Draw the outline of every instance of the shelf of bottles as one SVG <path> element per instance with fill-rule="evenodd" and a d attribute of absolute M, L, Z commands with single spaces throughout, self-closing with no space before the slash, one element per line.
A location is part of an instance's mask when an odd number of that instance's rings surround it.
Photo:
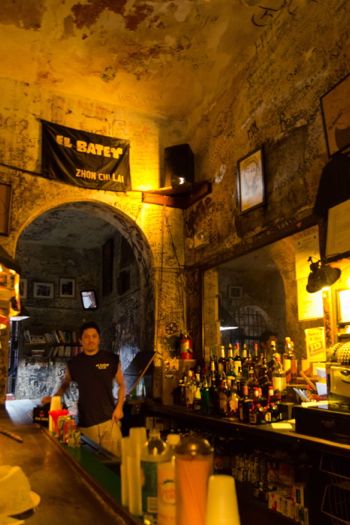
<path fill-rule="evenodd" d="M 180 378 L 173 392 L 174 403 L 203 414 L 209 414 L 237 418 L 242 422 L 258 425 L 280 421 L 285 418 L 286 410 L 282 407 L 282 403 L 287 400 L 287 386 L 296 380 L 298 372 L 298 365 L 292 341 L 288 336 L 285 341 L 285 351 L 282 356 L 277 350 L 276 342 L 272 341 L 267 355 L 257 342 L 250 349 L 246 343 L 241 347 L 240 343 L 228 344 L 227 348 L 221 345 L 219 358 L 212 352 L 209 363 L 198 363 L 194 368 L 190 369 Z"/>

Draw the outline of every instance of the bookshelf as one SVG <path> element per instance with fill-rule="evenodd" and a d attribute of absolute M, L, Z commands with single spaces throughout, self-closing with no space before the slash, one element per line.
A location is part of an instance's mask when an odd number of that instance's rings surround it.
<path fill-rule="evenodd" d="M 76 332 L 58 329 L 39 332 L 36 328 L 26 329 L 23 332 L 23 337 L 22 346 L 23 350 L 22 355 L 27 358 L 47 359 L 64 358 L 70 358 L 75 356 L 82 350 Z"/>

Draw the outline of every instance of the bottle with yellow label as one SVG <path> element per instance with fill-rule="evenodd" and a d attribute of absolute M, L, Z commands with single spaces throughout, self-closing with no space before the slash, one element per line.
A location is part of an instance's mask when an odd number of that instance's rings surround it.
<path fill-rule="evenodd" d="M 163 462 L 158 464 L 158 525 L 176 525 L 176 497 L 175 474 L 175 454 L 174 450 L 176 445 L 180 442 L 180 435 L 176 434 L 169 434 L 167 437 L 167 443 L 169 447 L 171 456 L 169 461 Z"/>

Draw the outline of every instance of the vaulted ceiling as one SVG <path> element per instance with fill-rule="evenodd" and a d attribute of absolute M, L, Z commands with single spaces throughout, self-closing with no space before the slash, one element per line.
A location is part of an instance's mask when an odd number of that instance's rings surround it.
<path fill-rule="evenodd" d="M 0 10 L 1 52 L 0 77 L 18 80 L 38 87 L 41 93 L 52 92 L 65 96 L 88 98 L 121 107 L 125 110 L 141 112 L 147 116 L 172 120 L 186 120 L 195 108 L 198 117 L 213 104 L 223 88 L 227 87 L 254 46 L 254 42 L 260 29 L 254 22 L 254 16 L 262 16 L 259 0 L 19 0 L 2 0 Z M 23 234 L 22 240 L 78 246 L 83 243 L 87 246 L 102 239 L 94 233 L 105 231 L 109 234 L 111 226 L 87 212 L 71 206 L 51 211 L 35 221 Z M 267 0 L 273 9 L 280 9 L 282 0 Z M 81 227 L 82 221 L 85 227 L 83 237 Z"/>
<path fill-rule="evenodd" d="M 188 116 L 194 108 L 210 106 L 222 87 L 230 81 L 253 47 L 260 29 L 256 19 L 264 14 L 258 0 L 26 0 L 2 0 L 0 9 L 1 51 L 0 77 L 39 84 L 41 90 L 45 89 L 72 96 L 87 97 L 151 115 L 172 119 L 182 119 Z M 281 0 L 266 0 L 270 10 L 264 18 L 262 26 L 286 3 Z"/>

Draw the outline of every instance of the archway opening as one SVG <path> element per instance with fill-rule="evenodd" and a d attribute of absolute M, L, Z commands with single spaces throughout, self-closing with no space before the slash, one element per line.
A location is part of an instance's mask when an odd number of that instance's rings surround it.
<path fill-rule="evenodd" d="M 39 399 L 44 395 L 52 393 L 62 377 L 67 359 L 79 351 L 78 329 L 83 321 L 95 320 L 101 326 L 101 347 L 119 354 L 124 371 L 138 352 L 153 350 L 154 332 L 154 304 L 151 274 L 151 256 L 147 242 L 136 224 L 116 210 L 100 203 L 90 202 L 65 203 L 46 211 L 34 219 L 22 232 L 17 242 L 16 259 L 22 268 L 21 281 L 21 299 L 30 316 L 28 320 L 20 323 L 20 329 L 11 331 L 11 354 L 17 351 L 17 360 L 12 354 L 9 386 L 17 399 Z M 95 294 L 96 307 L 90 310 L 82 301 L 82 291 L 90 291 Z"/>

